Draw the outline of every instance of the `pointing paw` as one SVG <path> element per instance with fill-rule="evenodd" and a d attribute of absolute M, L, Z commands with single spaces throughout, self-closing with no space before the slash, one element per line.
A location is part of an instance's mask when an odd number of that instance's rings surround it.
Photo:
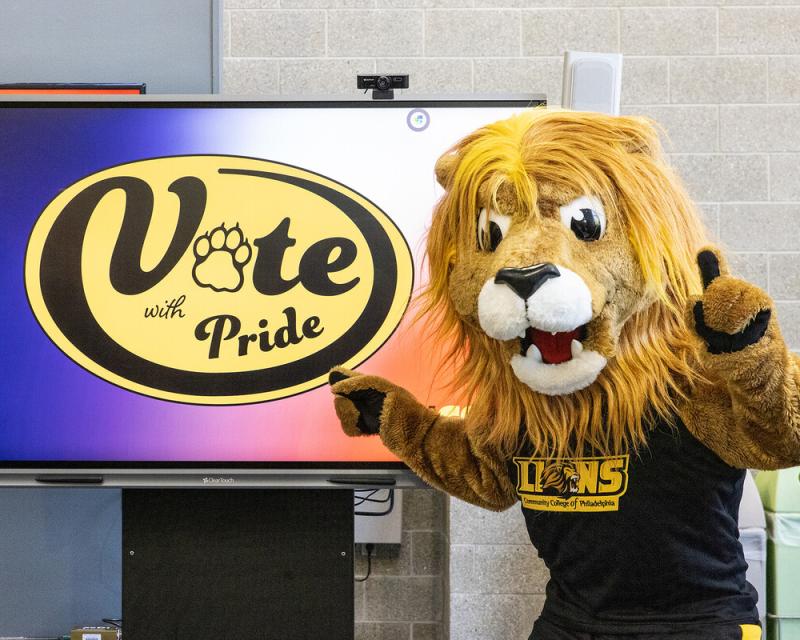
<path fill-rule="evenodd" d="M 237 223 L 234 227 L 226 230 L 224 223 L 197 238 L 193 246 L 195 262 L 192 272 L 192 277 L 198 286 L 210 288 L 216 292 L 237 292 L 242 286 L 244 281 L 243 274 L 243 268 L 250 260 L 252 256 L 252 250 Z"/>

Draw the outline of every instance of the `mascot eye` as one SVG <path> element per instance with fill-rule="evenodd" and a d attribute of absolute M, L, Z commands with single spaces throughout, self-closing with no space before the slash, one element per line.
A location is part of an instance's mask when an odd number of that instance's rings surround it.
<path fill-rule="evenodd" d="M 477 242 L 478 246 L 481 250 L 493 252 L 497 247 L 506 235 L 511 224 L 511 217 L 506 215 L 499 214 L 490 209 L 482 208 L 479 215 L 478 222 Z"/>
<path fill-rule="evenodd" d="M 588 242 L 598 240 L 604 235 L 606 224 L 605 212 L 602 203 L 599 199 L 589 196 L 582 196 L 568 204 L 560 207 L 561 222 L 572 231 L 578 239 Z"/>

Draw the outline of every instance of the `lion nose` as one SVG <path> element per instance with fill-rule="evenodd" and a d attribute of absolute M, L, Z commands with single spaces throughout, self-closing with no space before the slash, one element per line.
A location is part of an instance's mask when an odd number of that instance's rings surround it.
<path fill-rule="evenodd" d="M 505 268 L 498 271 L 495 277 L 495 283 L 505 283 L 515 291 L 523 300 L 527 299 L 540 288 L 545 281 L 551 278 L 559 277 L 560 273 L 557 267 L 551 263 L 542 263 L 520 268 Z"/>

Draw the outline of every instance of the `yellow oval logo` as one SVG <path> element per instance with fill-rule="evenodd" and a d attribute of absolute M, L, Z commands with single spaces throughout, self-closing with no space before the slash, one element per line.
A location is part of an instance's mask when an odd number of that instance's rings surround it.
<path fill-rule="evenodd" d="M 31 233 L 26 259 L 26 285 L 31 307 L 43 329 L 64 353 L 89 371 L 128 390 L 168 400 L 205 404 L 238 404 L 272 400 L 300 393 L 325 383 L 328 370 L 334 365 L 356 366 L 377 350 L 398 326 L 409 300 L 413 282 L 413 263 L 407 244 L 392 220 L 372 202 L 338 182 L 303 169 L 264 160 L 227 156 L 182 156 L 145 160 L 113 167 L 88 176 L 61 192 L 44 210 Z"/>

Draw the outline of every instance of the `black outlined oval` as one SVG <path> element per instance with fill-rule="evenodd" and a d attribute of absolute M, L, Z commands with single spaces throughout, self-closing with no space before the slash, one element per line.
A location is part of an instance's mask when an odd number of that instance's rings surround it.
<path fill-rule="evenodd" d="M 201 404 L 240 404 L 272 400 L 300 393 L 325 383 L 328 370 L 334 365 L 357 366 L 381 347 L 398 325 L 407 306 L 413 284 L 413 263 L 406 241 L 392 220 L 377 206 L 353 190 L 333 180 L 298 167 L 252 158 L 204 155 L 148 159 L 108 168 L 81 179 L 56 196 L 39 217 L 30 237 L 26 257 L 26 287 L 33 312 L 46 334 L 65 354 L 93 374 L 128 390 L 167 400 Z M 351 296 L 316 296 L 298 284 L 293 291 L 305 306 L 318 303 L 320 323 L 347 323 L 296 348 L 260 353 L 256 347 L 244 357 L 217 358 L 206 371 L 201 356 L 190 349 L 188 333 L 204 315 L 214 315 L 215 304 L 232 316 L 255 307 L 260 315 L 271 313 L 271 323 L 291 301 L 291 293 L 266 297 L 249 283 L 236 289 L 200 288 L 191 280 L 192 246 L 200 236 L 224 224 L 241 224 L 243 233 L 264 222 L 257 236 L 287 214 L 297 233 L 324 234 L 318 227 L 327 226 L 359 248 L 347 278 L 360 284 Z M 137 235 L 124 225 L 134 220 L 153 249 L 150 264 L 139 264 L 142 287 L 131 286 L 122 293 L 107 285 L 115 278 L 113 255 L 131 253 L 120 239 L 124 227 L 128 238 Z M 153 302 L 155 289 L 162 286 L 175 292 L 192 291 L 195 314 L 182 324 L 137 321 L 125 308 L 135 304 L 142 308 Z M 149 352 L 142 346 L 148 331 L 168 326 L 174 334 L 160 340 Z M 167 236 L 159 238 L 157 220 L 177 217 Z M 241 216 L 216 205 L 239 198 Z M 277 213 L 270 213 L 270 203 L 247 203 L 275 193 Z M 241 336 L 254 329 L 254 315 L 242 327 Z M 244 275 L 252 280 L 252 263 Z M 228 352 L 238 343 L 231 337 Z M 119 283 L 126 280 L 116 269 Z M 305 250 L 296 240 L 297 252 Z"/>

